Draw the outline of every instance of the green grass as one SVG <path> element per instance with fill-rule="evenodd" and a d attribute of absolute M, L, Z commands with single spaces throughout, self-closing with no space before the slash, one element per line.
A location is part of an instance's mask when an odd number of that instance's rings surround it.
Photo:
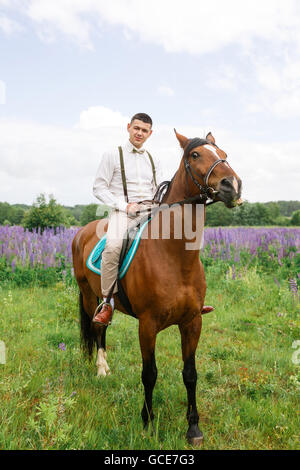
<path fill-rule="evenodd" d="M 54 287 L 4 288 L 0 289 L 0 339 L 6 343 L 6 364 L 0 364 L 0 387 L 1 409 L 0 449 L 191 449 L 184 438 L 187 428 L 186 416 L 186 392 L 181 376 L 182 367 L 179 332 L 177 327 L 171 327 L 158 335 L 156 353 L 158 374 L 153 403 L 155 416 L 154 433 L 143 432 L 140 414 L 143 403 L 143 389 L 141 381 L 141 359 L 138 340 L 138 321 L 119 313 L 115 313 L 113 325 L 107 331 L 108 361 L 112 374 L 103 379 L 96 379 L 95 359 L 90 363 L 83 358 L 80 350 L 76 287 L 59 283 Z M 237 280 L 224 279 L 209 266 L 206 270 L 208 285 L 206 303 L 214 305 L 217 310 L 203 317 L 203 328 L 198 348 L 196 361 L 198 374 L 197 398 L 201 429 L 206 437 L 202 449 L 299 449 L 299 407 L 300 367 L 292 362 L 293 340 L 300 340 L 299 305 L 288 289 L 288 283 L 282 282 L 280 289 L 268 275 L 259 275 L 253 269 Z M 65 352 L 58 348 L 59 343 L 66 343 Z"/>

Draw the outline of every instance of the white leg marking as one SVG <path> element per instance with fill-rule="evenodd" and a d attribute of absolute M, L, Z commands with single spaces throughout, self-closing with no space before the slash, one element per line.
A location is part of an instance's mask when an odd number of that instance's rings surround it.
<path fill-rule="evenodd" d="M 110 370 L 106 360 L 107 356 L 106 350 L 105 352 L 103 348 L 100 348 L 98 351 L 96 364 L 97 366 L 97 377 L 99 377 L 103 376 L 110 375 Z"/>

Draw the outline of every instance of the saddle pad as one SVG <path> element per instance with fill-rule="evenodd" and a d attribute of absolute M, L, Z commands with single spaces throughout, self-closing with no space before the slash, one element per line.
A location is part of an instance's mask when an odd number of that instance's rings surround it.
<path fill-rule="evenodd" d="M 101 266 L 102 254 L 104 250 L 107 236 L 106 237 L 106 233 L 97 243 L 91 252 L 87 260 L 87 267 L 92 271 L 101 276 Z M 122 279 L 125 275 L 129 267 L 138 247 L 142 233 L 145 227 L 148 223 L 150 218 L 143 223 L 138 231 L 134 240 L 127 254 L 124 259 L 119 272 L 119 279 Z"/>

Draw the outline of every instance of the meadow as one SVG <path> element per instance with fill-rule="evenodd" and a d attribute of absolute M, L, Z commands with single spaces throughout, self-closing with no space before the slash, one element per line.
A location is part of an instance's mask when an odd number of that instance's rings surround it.
<path fill-rule="evenodd" d="M 97 380 L 95 361 L 89 362 L 82 356 L 79 338 L 78 289 L 72 275 L 70 242 L 76 230 L 45 231 L 41 233 L 24 232 L 23 227 L 0 227 L 0 338 L 6 345 L 6 362 L 0 365 L 0 389 L 1 405 L 0 449 L 192 449 L 185 440 L 186 424 L 186 392 L 182 379 L 180 337 L 176 325 L 158 334 L 156 352 L 158 375 L 153 402 L 155 417 L 153 433 L 143 431 L 140 413 L 143 403 L 143 387 L 141 381 L 141 359 L 138 340 L 138 321 L 116 311 L 113 322 L 107 333 L 107 352 L 111 375 Z M 205 438 L 202 449 L 299 449 L 300 341 L 299 302 L 299 258 L 300 230 L 280 228 L 234 228 L 218 229 L 208 228 L 205 233 L 205 243 L 201 255 L 205 267 L 207 282 L 206 303 L 214 305 L 215 311 L 203 317 L 203 328 L 197 352 L 196 363 L 198 373 L 197 398 L 201 429 Z"/>

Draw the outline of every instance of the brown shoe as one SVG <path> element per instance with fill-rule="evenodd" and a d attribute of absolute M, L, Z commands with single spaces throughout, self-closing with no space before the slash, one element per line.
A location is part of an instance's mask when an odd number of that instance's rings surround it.
<path fill-rule="evenodd" d="M 202 311 L 201 313 L 204 314 L 208 313 L 214 310 L 214 307 L 210 306 L 203 306 Z"/>
<path fill-rule="evenodd" d="M 111 324 L 112 314 L 113 314 L 112 307 L 109 303 L 103 303 L 100 312 L 97 313 L 97 311 L 100 306 L 96 309 L 93 319 L 93 323 L 101 324 L 107 326 Z"/>

